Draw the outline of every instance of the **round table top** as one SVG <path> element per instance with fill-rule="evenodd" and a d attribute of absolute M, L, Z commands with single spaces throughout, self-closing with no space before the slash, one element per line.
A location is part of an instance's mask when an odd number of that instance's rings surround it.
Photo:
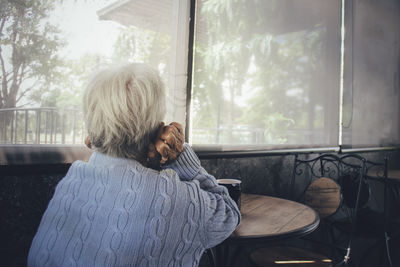
<path fill-rule="evenodd" d="M 242 194 L 241 201 L 241 209 L 242 221 L 227 241 L 245 242 L 281 240 L 303 236 L 313 231 L 318 227 L 319 221 L 319 216 L 313 209 L 300 203 L 279 198 L 260 195 L 248 194 Z"/>

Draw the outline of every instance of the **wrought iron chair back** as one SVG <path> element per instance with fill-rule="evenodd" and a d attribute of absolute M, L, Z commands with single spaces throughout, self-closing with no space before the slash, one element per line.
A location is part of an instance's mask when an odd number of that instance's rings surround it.
<path fill-rule="evenodd" d="M 344 203 L 348 208 L 353 209 L 355 214 L 361 208 L 365 207 L 368 203 L 371 194 L 370 187 L 366 179 L 367 171 L 367 165 L 368 161 L 363 157 L 356 154 L 345 154 L 340 157 L 340 162 L 341 170 L 339 178 L 339 182 L 342 188 Z"/>
<path fill-rule="evenodd" d="M 329 210 L 321 217 L 329 217 L 336 213 L 342 202 L 341 192 L 338 180 L 338 175 L 340 172 L 340 159 L 337 155 L 331 154 L 325 154 L 309 159 L 300 159 L 298 155 L 295 156 L 294 168 L 290 185 L 290 193 L 289 198 L 293 200 L 307 204 L 314 208 L 318 211 L 323 210 Z M 309 201 L 312 194 L 316 195 L 317 201 Z M 326 181 L 319 183 L 317 180 L 321 179 L 322 178 Z M 312 202 L 318 205 L 313 206 Z"/>
<path fill-rule="evenodd" d="M 352 245 L 355 234 L 358 210 L 366 205 L 370 197 L 370 190 L 366 178 L 366 174 L 368 170 L 374 168 L 375 164 L 356 154 L 324 154 L 309 158 L 300 158 L 304 156 L 295 155 L 293 171 L 289 187 L 288 198 L 292 200 L 304 203 L 314 208 L 320 214 L 321 220 L 319 231 L 314 235 L 305 236 L 304 239 L 318 245 L 312 246 L 312 252 L 323 253 L 319 255 L 325 257 L 329 255 L 333 262 L 326 258 L 323 263 L 318 263 L 318 257 L 310 256 L 310 249 L 303 249 L 303 245 L 306 247 L 310 244 L 293 245 L 295 249 L 299 249 L 303 255 L 307 255 L 309 260 L 316 263 L 309 266 L 322 266 L 321 264 L 325 264 L 328 266 L 336 266 L 349 265 Z M 343 232 L 344 239 L 341 244 L 337 244 L 333 229 L 333 222 L 342 216 L 349 217 L 348 232 Z M 273 255 L 277 258 L 281 257 L 279 248 L 270 247 L 263 250 L 256 250 L 252 255 L 258 255 L 257 252 L 264 253 L 268 251 L 269 255 Z M 286 256 L 292 256 L 293 247 L 289 245 L 284 250 Z M 253 257 L 259 261 L 252 260 L 257 264 L 264 266 L 259 258 Z M 270 260 L 267 255 L 265 258 L 270 262 Z"/>
<path fill-rule="evenodd" d="M 366 179 L 368 168 L 377 165 L 356 154 L 344 154 L 340 155 L 332 154 L 324 154 L 308 159 L 301 159 L 296 154 L 295 159 L 293 174 L 290 185 L 290 198 L 294 200 L 307 203 L 307 195 L 310 189 L 318 179 L 330 179 L 338 185 L 339 194 L 332 194 L 332 187 L 319 190 L 319 194 L 329 192 L 328 197 L 340 197 L 340 201 L 331 201 L 321 198 L 320 203 L 326 202 L 333 203 L 338 206 L 331 206 L 330 213 L 324 214 L 325 220 L 320 221 L 334 221 L 336 212 L 343 210 L 350 223 L 350 227 L 349 231 L 346 235 L 345 247 L 341 248 L 345 255 L 339 265 L 345 265 L 349 262 L 352 243 L 355 236 L 357 221 L 357 214 L 359 209 L 367 205 L 370 197 L 370 189 Z M 330 245 L 336 247 L 333 240 Z"/>
<path fill-rule="evenodd" d="M 400 187 L 398 181 L 389 179 L 388 166 L 389 157 L 385 157 L 383 162 L 376 162 L 366 161 L 367 168 L 366 172 L 368 180 L 374 180 L 384 184 L 383 201 L 383 214 L 376 214 L 376 212 L 372 214 L 375 217 L 379 217 L 384 220 L 379 223 L 378 221 L 378 227 L 372 222 L 372 227 L 380 229 L 374 233 L 377 234 L 378 240 L 368 249 L 364 252 L 360 266 L 368 260 L 367 254 L 368 255 L 375 251 L 381 251 L 379 266 L 399 266 L 399 258 L 395 252 L 400 245 L 400 231 L 397 229 L 400 221 L 400 216 L 399 209 L 400 205 L 398 200 L 400 195 Z M 380 246 L 384 250 L 379 250 Z"/>
<path fill-rule="evenodd" d="M 370 188 L 366 179 L 367 171 L 381 165 L 367 160 L 363 157 L 356 154 L 345 154 L 341 155 L 329 154 L 323 154 L 310 159 L 300 159 L 298 155 L 295 156 L 295 160 L 293 174 L 290 185 L 290 194 L 289 198 L 296 201 L 303 201 L 305 193 L 311 183 L 317 179 L 324 178 L 329 178 L 336 182 L 340 186 L 341 192 L 341 203 L 352 209 L 356 210 L 361 207 L 364 207 L 368 202 L 370 195 Z M 300 192 L 295 188 L 299 183 L 303 183 L 303 185 L 296 188 L 301 188 Z"/>

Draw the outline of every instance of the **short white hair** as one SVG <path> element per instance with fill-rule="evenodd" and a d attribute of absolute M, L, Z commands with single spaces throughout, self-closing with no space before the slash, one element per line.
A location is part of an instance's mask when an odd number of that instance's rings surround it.
<path fill-rule="evenodd" d="M 139 63 L 132 63 L 103 70 L 95 74 L 90 80 L 84 93 L 83 100 L 83 105 L 84 117 L 90 140 L 95 149 L 110 156 L 126 158 L 136 158 L 145 155 L 150 141 L 156 133 L 165 115 L 165 92 L 164 85 L 157 71 L 145 64 Z"/>

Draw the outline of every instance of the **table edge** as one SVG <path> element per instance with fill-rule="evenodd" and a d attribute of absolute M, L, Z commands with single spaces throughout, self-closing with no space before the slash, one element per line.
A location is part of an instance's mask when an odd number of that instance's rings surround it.
<path fill-rule="evenodd" d="M 311 223 L 303 228 L 286 232 L 280 235 L 258 235 L 242 237 L 233 236 L 229 236 L 223 243 L 244 243 L 261 242 L 280 241 L 290 239 L 299 238 L 306 235 L 311 233 L 317 229 L 320 223 L 320 218 L 317 212 L 312 208 L 302 203 L 296 202 L 302 205 L 306 206 L 312 210 L 315 216 L 315 220 Z M 266 196 L 267 197 L 279 198 L 280 197 Z M 256 194 L 245 194 L 248 195 L 258 195 Z M 293 200 L 285 199 L 291 201 Z M 295 202 L 297 201 L 292 201 Z"/>

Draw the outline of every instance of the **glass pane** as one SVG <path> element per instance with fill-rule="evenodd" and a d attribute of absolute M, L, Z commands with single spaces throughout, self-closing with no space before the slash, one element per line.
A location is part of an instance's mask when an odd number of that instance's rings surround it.
<path fill-rule="evenodd" d="M 176 58 L 175 47 L 186 40 L 177 38 L 176 21 L 180 17 L 172 15 L 179 6 L 179 0 L 149 1 L 133 0 L 129 1 L 107 0 L 33 0 L 31 1 L 0 1 L 0 54 L 1 58 L 0 123 L 0 143 L 17 144 L 69 144 L 82 143 L 86 134 L 83 125 L 81 111 L 81 96 L 89 75 L 98 69 L 112 64 L 124 62 L 142 62 L 147 63 L 158 69 L 166 85 L 169 98 L 167 120 L 173 120 L 178 102 L 172 98 L 185 99 L 176 88 L 185 90 L 186 80 L 182 81 L 181 75 L 186 79 L 186 69 Z M 179 34 L 185 36 L 187 32 L 183 31 Z"/>
<path fill-rule="evenodd" d="M 349 41 L 349 54 L 344 58 L 351 58 L 353 62 L 347 62 L 344 79 L 343 124 L 343 145 L 356 147 L 363 146 L 387 146 L 400 144 L 400 1 L 396 0 L 374 1 L 364 1 L 359 0 L 350 2 L 348 14 L 354 19 L 347 21 L 346 27 L 348 33 L 346 37 Z"/>
<path fill-rule="evenodd" d="M 334 0 L 274 0 L 265 1 L 249 0 L 228 1 L 212 0 L 197 0 L 193 84 L 191 142 L 195 144 L 220 144 L 225 145 L 238 144 L 288 147 L 303 146 L 336 146 L 338 139 L 338 119 L 340 60 L 340 26 L 341 0 Z"/>

